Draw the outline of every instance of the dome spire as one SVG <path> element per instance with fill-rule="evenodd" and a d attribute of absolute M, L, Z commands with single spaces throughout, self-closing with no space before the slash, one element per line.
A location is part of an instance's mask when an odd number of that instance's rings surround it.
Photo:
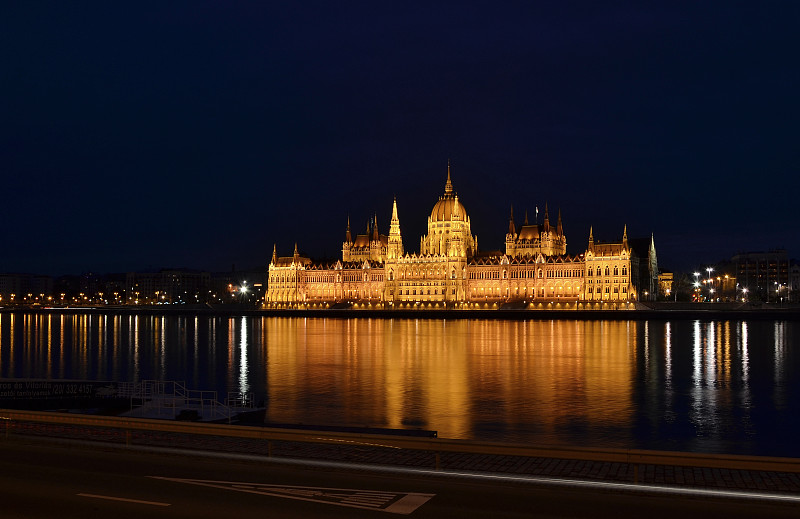
<path fill-rule="evenodd" d="M 451 195 L 453 191 L 453 188 L 451 180 L 450 171 L 450 161 L 448 158 L 447 173 L 447 178 L 445 188 L 445 195 Z"/>

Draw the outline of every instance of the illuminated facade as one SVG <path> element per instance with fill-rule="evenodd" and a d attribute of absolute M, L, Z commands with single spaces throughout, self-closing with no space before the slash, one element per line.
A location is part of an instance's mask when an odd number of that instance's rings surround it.
<path fill-rule="evenodd" d="M 611 302 L 615 308 L 629 308 L 631 303 L 639 298 L 642 274 L 658 276 L 653 239 L 642 263 L 647 269 L 640 269 L 640 256 L 629 243 L 626 228 L 620 242 L 596 243 L 591 230 L 586 251 L 574 257 L 566 253 L 567 243 L 559 211 L 556 225 L 551 225 L 546 206 L 543 224 L 529 224 L 526 213 L 524 223 L 517 232 L 512 211 L 505 240 L 506 253 L 483 254 L 479 252 L 477 238 L 471 232 L 469 215 L 453 188 L 449 165 L 444 193 L 435 204 L 428 219 L 426 236 L 421 236 L 419 254 L 404 251 L 396 199 L 393 203 L 389 235 L 379 234 L 376 219 L 370 220 L 365 233 L 352 238 L 349 219 L 342 248 L 342 259 L 331 264 L 319 264 L 299 255 L 296 245 L 293 257 L 278 257 L 275 249 L 269 267 L 265 307 L 323 307 L 356 305 L 377 308 L 403 308 L 412 307 L 453 308 L 508 305 L 524 308 L 556 303 L 561 308 L 592 308 Z M 653 279 L 646 279 L 644 287 L 650 285 Z"/>

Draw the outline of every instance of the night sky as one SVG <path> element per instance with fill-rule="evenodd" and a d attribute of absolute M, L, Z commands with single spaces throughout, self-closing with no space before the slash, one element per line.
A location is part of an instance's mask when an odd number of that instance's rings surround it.
<path fill-rule="evenodd" d="M 512 203 L 518 225 L 548 204 L 553 222 L 560 207 L 570 254 L 584 252 L 591 225 L 597 240 L 620 239 L 625 224 L 631 238 L 654 235 L 660 267 L 684 271 L 746 251 L 786 247 L 792 257 L 800 256 L 800 212 L 797 207 L 800 166 L 800 2 L 357 2 L 4 2 L 0 8 L 0 170 L 2 174 L 2 224 L 0 232 L 0 272 L 46 273 L 121 272 L 163 267 L 187 267 L 214 271 L 266 267 L 275 242 L 281 255 L 290 255 L 295 242 L 310 257 L 339 257 L 348 215 L 354 232 L 363 232 L 369 217 L 376 213 L 380 231 L 388 234 L 392 200 L 396 195 L 406 251 L 417 251 L 431 208 L 442 193 L 449 159 L 453 183 L 470 216 L 481 250 L 502 249 Z"/>

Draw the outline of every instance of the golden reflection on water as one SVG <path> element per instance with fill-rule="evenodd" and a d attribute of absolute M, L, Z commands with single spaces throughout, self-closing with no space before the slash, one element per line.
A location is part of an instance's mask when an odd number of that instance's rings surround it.
<path fill-rule="evenodd" d="M 640 437 L 690 438 L 678 447 L 692 449 L 697 438 L 706 449 L 721 437 L 741 445 L 765 431 L 794 430 L 783 425 L 784 416 L 792 416 L 797 390 L 798 355 L 792 355 L 797 327 L 793 322 L 729 321 L 597 321 L 405 320 L 109 315 L 0 313 L 0 377 L 137 381 L 147 379 L 186 381 L 192 388 L 218 391 L 223 400 L 227 391 L 252 391 L 257 401 L 266 404 L 268 422 L 438 430 L 441 437 L 599 444 L 621 446 L 633 444 Z M 770 412 L 781 414 L 771 422 L 755 422 Z"/>
<path fill-rule="evenodd" d="M 267 352 L 268 421 L 280 423 L 309 422 L 308 408 L 325 409 L 324 422 L 396 428 L 412 426 L 437 429 L 441 437 L 472 437 L 476 426 L 513 429 L 519 424 L 535 423 L 550 438 L 557 438 L 559 429 L 573 425 L 624 426 L 631 421 L 636 335 L 636 326 L 625 322 L 541 321 L 477 321 L 272 319 L 262 324 Z"/>

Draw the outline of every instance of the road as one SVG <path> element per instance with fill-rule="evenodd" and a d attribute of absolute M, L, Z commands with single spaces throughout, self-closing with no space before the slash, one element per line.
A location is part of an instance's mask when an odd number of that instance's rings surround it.
<path fill-rule="evenodd" d="M 559 486 L 507 480 L 453 477 L 417 472 L 384 471 L 282 463 L 259 458 L 204 457 L 172 452 L 158 452 L 13 439 L 0 440 L 0 518 L 149 518 L 255 517 L 284 518 L 370 518 L 409 515 L 416 518 L 471 518 L 504 517 L 549 518 L 561 517 L 670 518 L 704 515 L 708 517 L 797 517 L 800 513 L 800 500 L 781 502 L 698 495 L 663 494 L 635 491 L 622 487 Z"/>

